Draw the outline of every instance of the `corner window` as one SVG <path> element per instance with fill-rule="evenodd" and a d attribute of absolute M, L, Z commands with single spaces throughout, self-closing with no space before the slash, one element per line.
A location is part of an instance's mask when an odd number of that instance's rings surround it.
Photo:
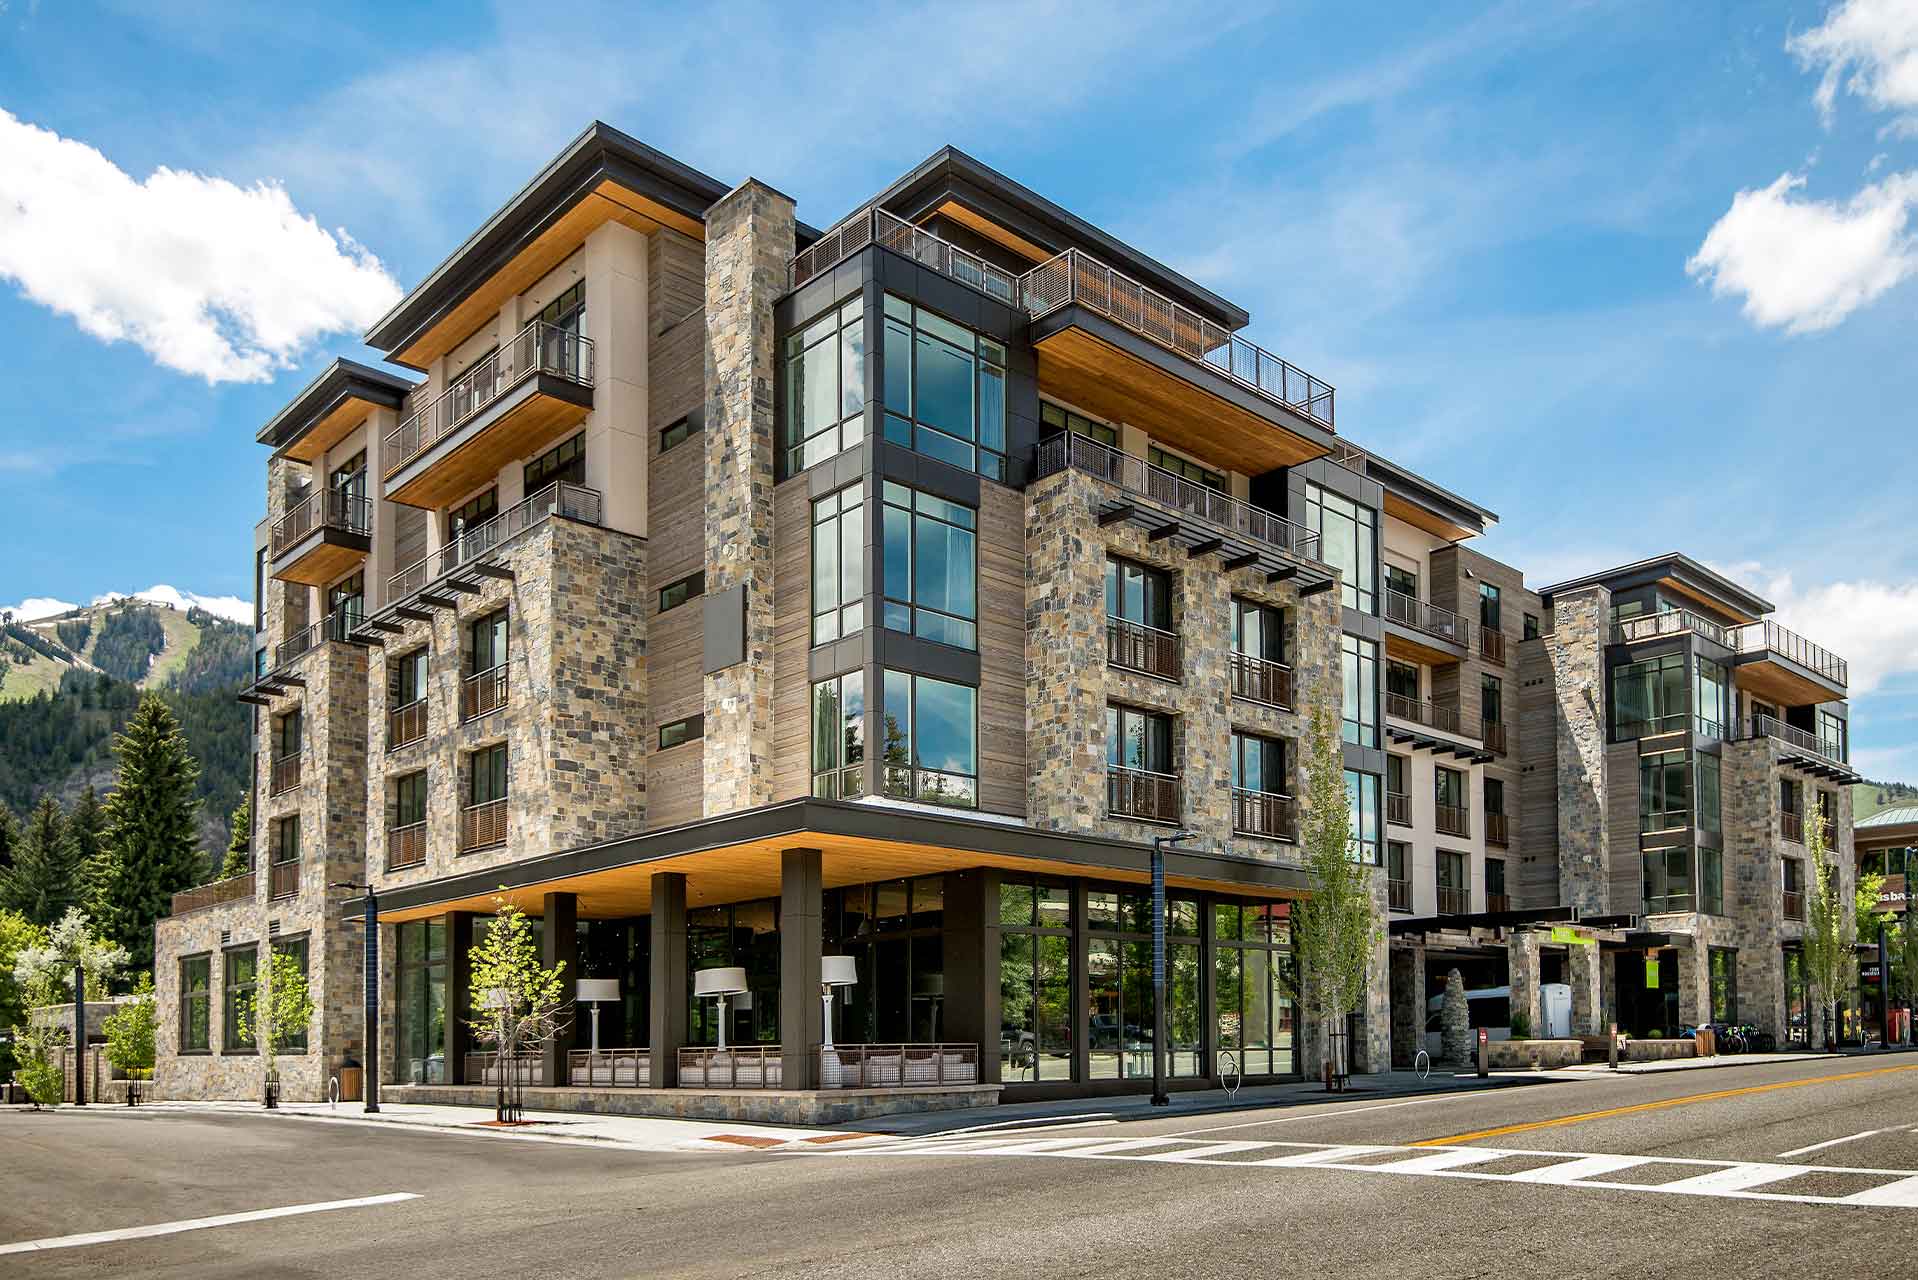
<path fill-rule="evenodd" d="M 976 514 L 971 508 L 887 481 L 883 490 L 885 626 L 958 648 L 976 649 Z"/>
<path fill-rule="evenodd" d="M 666 750 L 703 738 L 703 714 L 683 718 L 661 725 L 659 729 L 659 750 Z"/>
<path fill-rule="evenodd" d="M 703 571 L 682 578 L 660 589 L 658 596 L 658 613 L 663 613 L 678 607 L 704 594 Z"/>
<path fill-rule="evenodd" d="M 1375 747 L 1379 745 L 1378 713 L 1378 647 L 1376 643 L 1346 634 L 1342 638 L 1342 672 L 1343 676 L 1342 729 L 1344 741 L 1362 746 Z"/>
<path fill-rule="evenodd" d="M 888 795 L 971 809 L 977 805 L 977 690 L 970 686 L 889 670 L 884 673 L 884 785 Z"/>
<path fill-rule="evenodd" d="M 1676 830 L 1688 827 L 1692 821 L 1689 781 L 1690 766 L 1684 751 L 1644 755 L 1639 758 L 1641 832 Z"/>
<path fill-rule="evenodd" d="M 863 776 L 865 733 L 863 673 L 855 672 L 813 684 L 811 713 L 813 796 L 829 799 L 851 799 L 864 795 Z"/>
<path fill-rule="evenodd" d="M 222 1022 L 222 1046 L 224 1052 L 232 1053 L 250 1051 L 256 1047 L 254 1037 L 241 1035 L 241 1009 L 249 1004 L 257 986 L 258 953 L 256 945 L 249 944 L 243 947 L 230 949 L 223 953 Z"/>
<path fill-rule="evenodd" d="M 786 409 L 783 438 L 787 474 L 798 473 L 855 445 L 863 436 L 865 389 L 866 331 L 862 298 L 855 297 L 836 310 L 787 335 L 785 346 Z"/>
<path fill-rule="evenodd" d="M 1305 486 L 1305 527 L 1320 536 L 1320 558 L 1341 571 L 1343 604 L 1369 614 L 1376 614 L 1377 512 L 1309 482 Z"/>
<path fill-rule="evenodd" d="M 1347 769 L 1344 773 L 1350 812 L 1350 852 L 1353 860 L 1366 865 L 1378 865 L 1381 856 L 1380 835 L 1380 776 Z"/>
<path fill-rule="evenodd" d="M 585 471 L 584 432 L 563 442 L 525 467 L 523 475 L 523 493 L 530 495 L 551 484 L 562 483 L 581 485 L 585 484 Z"/>
<path fill-rule="evenodd" d="M 996 480 L 1004 480 L 1006 439 L 1006 348 L 1001 344 L 894 295 L 885 296 L 885 436 L 894 443 Z"/>
<path fill-rule="evenodd" d="M 184 1053 L 208 1052 L 210 1045 L 210 955 L 183 957 L 179 963 L 179 1050 Z"/>
<path fill-rule="evenodd" d="M 1718 756 L 1701 752 L 1696 759 L 1696 822 L 1700 829 L 1714 832 L 1722 830 L 1721 797 L 1721 763 Z"/>
<path fill-rule="evenodd" d="M 1612 716 L 1615 741 L 1624 741 L 1684 729 L 1689 712 L 1685 655 L 1681 652 L 1621 665 L 1612 670 Z"/>
<path fill-rule="evenodd" d="M 1729 722 L 1730 693 L 1725 668 L 1718 663 L 1699 656 L 1696 660 L 1695 695 L 1696 732 L 1704 738 L 1717 739 L 1725 736 L 1725 727 Z"/>
<path fill-rule="evenodd" d="M 1644 907 L 1647 913 L 1692 911 L 1695 905 L 1692 850 L 1689 846 L 1678 845 L 1669 847 L 1645 850 L 1641 855 Z"/>

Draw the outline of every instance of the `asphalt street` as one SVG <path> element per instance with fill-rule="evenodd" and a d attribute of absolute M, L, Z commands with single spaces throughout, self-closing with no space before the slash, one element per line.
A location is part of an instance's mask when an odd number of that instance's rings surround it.
<path fill-rule="evenodd" d="M 1406 1097 L 1333 1099 L 1306 1106 L 1109 1122 L 1081 1117 L 1051 1125 L 689 1151 L 530 1141 L 250 1114 L 175 1112 L 0 1113 L 0 1276 L 284 1276 L 529 1274 L 914 1276 L 1136 1274 L 1179 1276 L 1918 1276 L 1918 1055 L 1886 1055 Z M 62 1236 L 145 1228 L 168 1233 L 66 1246 Z M 193 1220 L 281 1209 L 298 1212 L 198 1227 Z M 26 1240 L 59 1246 L 5 1253 Z"/>

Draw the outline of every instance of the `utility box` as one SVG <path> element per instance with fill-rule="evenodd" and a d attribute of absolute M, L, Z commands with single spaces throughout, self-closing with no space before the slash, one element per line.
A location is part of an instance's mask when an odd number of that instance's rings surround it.
<path fill-rule="evenodd" d="M 1548 983 L 1540 986 L 1541 1035 L 1548 1039 L 1565 1039 L 1571 1037 L 1572 1009 L 1571 988 L 1568 984 Z"/>

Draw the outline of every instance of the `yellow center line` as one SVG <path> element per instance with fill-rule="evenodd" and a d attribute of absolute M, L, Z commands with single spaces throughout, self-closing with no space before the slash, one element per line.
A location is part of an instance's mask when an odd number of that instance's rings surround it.
<path fill-rule="evenodd" d="M 1867 1078 L 1896 1072 L 1918 1070 L 1917 1063 L 1761 1085 L 1715 1091 L 1618 1107 L 1544 1120 L 1511 1125 L 1411 1143 L 1415 1147 L 1434 1147 L 1455 1145 L 1541 1129 L 1569 1125 L 1597 1119 L 1636 1114 L 1693 1103 L 1746 1096 L 1799 1087 Z"/>

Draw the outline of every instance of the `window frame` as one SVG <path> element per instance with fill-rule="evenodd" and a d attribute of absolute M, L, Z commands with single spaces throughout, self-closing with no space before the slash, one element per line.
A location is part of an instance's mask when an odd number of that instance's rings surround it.
<path fill-rule="evenodd" d="M 1341 649 L 1342 697 L 1341 702 L 1341 734 L 1343 741 L 1364 747 L 1380 747 L 1379 700 L 1380 646 L 1377 642 L 1342 632 Z M 1353 719 L 1351 704 L 1355 700 L 1358 704 L 1358 717 Z"/>
<path fill-rule="evenodd" d="M 660 429 L 658 453 L 662 455 L 687 442 L 694 436 L 702 433 L 703 426 L 694 424 L 692 414 L 684 415 Z"/>
<path fill-rule="evenodd" d="M 674 749 L 703 739 L 703 712 L 661 724 L 658 730 L 658 750 L 663 751 Z M 669 742 L 669 736 L 675 739 Z"/>
<path fill-rule="evenodd" d="M 704 568 L 667 584 L 658 590 L 656 617 L 704 596 Z"/>
<path fill-rule="evenodd" d="M 863 295 L 856 295 L 793 326 L 783 338 L 778 356 L 784 385 L 778 447 L 782 476 L 795 476 L 846 451 L 862 440 L 866 433 L 866 381 L 873 345 L 866 321 Z M 830 422 L 814 423 L 807 420 L 810 409 L 824 409 L 825 401 L 809 406 L 806 372 L 813 353 L 830 346 L 819 358 L 821 375 L 830 356 L 834 410 Z"/>
<path fill-rule="evenodd" d="M 212 951 L 183 955 L 178 962 L 178 1004 L 177 1051 L 184 1056 L 210 1054 L 212 1050 L 211 1024 L 212 1016 Z M 203 969 L 202 983 L 197 990 L 190 984 L 189 969 L 196 964 Z M 201 1022 L 196 1040 L 192 1014 L 197 1005 Z"/>
<path fill-rule="evenodd" d="M 496 742 L 478 747 L 466 753 L 464 765 L 463 809 L 511 798 L 510 760 L 506 742 Z M 494 777 L 497 777 L 497 793 L 481 796 L 480 790 L 493 790 Z M 487 787 L 481 787 L 482 761 L 487 782 Z M 499 762 L 497 768 L 492 764 L 495 760 Z"/>
<path fill-rule="evenodd" d="M 881 792 L 887 796 L 955 808 L 976 809 L 979 804 L 979 688 L 974 685 L 886 667 L 881 678 L 881 714 L 887 743 L 880 748 Z M 926 684 L 964 691 L 969 703 L 971 772 L 931 767 L 924 762 L 921 707 L 921 686 Z M 955 779 L 961 784 L 961 791 L 950 796 L 936 789 L 929 792 L 925 775 L 933 775 L 933 779 Z M 895 680 L 905 682 L 897 687 L 908 700 L 904 728 L 901 732 L 895 701 Z M 894 735 L 903 743 L 903 755 L 895 755 Z M 904 787 L 895 782 L 900 771 L 906 771 Z"/>
<path fill-rule="evenodd" d="M 523 466 L 522 493 L 530 496 L 555 483 L 585 486 L 586 466 L 585 432 L 581 430 Z M 535 472 L 550 465 L 550 469 L 536 478 Z M 560 455 L 569 449 L 573 451 L 562 459 Z"/>
<path fill-rule="evenodd" d="M 1005 344 L 975 329 L 942 316 L 935 310 L 888 292 L 883 297 L 881 325 L 885 384 L 882 400 L 884 437 L 914 452 L 1003 483 L 1006 477 L 1009 374 L 1009 355 Z M 970 435 L 963 439 L 953 434 L 950 425 L 927 420 L 921 395 L 927 379 L 919 357 L 924 350 L 951 352 L 966 357 L 970 387 Z M 987 386 L 996 379 L 997 421 L 992 423 Z M 933 448 L 925 448 L 921 433 L 934 432 Z M 902 363 L 910 370 L 902 381 L 897 376 Z M 961 333 L 972 339 L 969 349 L 960 342 Z M 942 453 L 941 441 L 953 442 Z"/>
<path fill-rule="evenodd" d="M 886 629 L 965 651 L 978 650 L 979 560 L 978 510 L 891 480 L 882 481 L 881 510 L 881 580 L 882 622 Z M 947 550 L 962 542 L 969 562 L 964 584 L 969 614 L 923 603 L 920 571 L 925 559 L 920 553 L 921 523 L 945 532 Z M 895 546 L 895 533 L 903 529 L 903 544 Z M 952 517 L 963 514 L 971 523 Z M 896 575 L 903 575 L 903 583 L 896 581 Z"/>
<path fill-rule="evenodd" d="M 863 670 L 856 670 L 811 683 L 809 687 L 809 749 L 811 760 L 812 796 L 829 799 L 858 799 L 866 794 L 865 769 L 868 761 L 866 722 L 868 707 L 865 694 Z M 832 719 L 830 761 L 821 762 L 821 748 L 829 740 L 823 736 L 821 691 L 829 692 Z M 852 692 L 852 703 L 848 702 L 848 681 Z"/>
<path fill-rule="evenodd" d="M 310 940 L 306 933 L 282 935 L 269 939 L 268 953 L 270 957 L 286 954 L 293 954 L 293 948 L 297 946 L 302 975 L 310 977 Z M 311 1052 L 310 1045 L 311 1021 L 295 1035 L 286 1035 L 276 1052 L 291 1055 L 301 1055 Z M 316 1008 L 315 1017 L 320 1011 Z"/>
<path fill-rule="evenodd" d="M 237 1056 L 257 1054 L 257 1029 L 248 1026 L 253 1033 L 246 1041 L 239 1037 L 239 1012 L 241 999 L 256 995 L 259 984 L 259 944 L 254 942 L 224 946 L 221 951 L 222 963 L 221 1001 L 222 1015 L 221 1054 Z M 236 963 L 243 958 L 251 959 L 251 977 L 245 981 L 235 981 L 234 974 Z"/>
<path fill-rule="evenodd" d="M 1342 570 L 1341 597 L 1346 606 L 1373 616 L 1378 615 L 1379 517 L 1375 509 L 1308 480 L 1304 487 L 1304 525 L 1319 537 L 1319 559 Z M 1334 538 L 1326 532 L 1328 510 L 1334 519 L 1349 522 L 1352 530 L 1352 562 L 1350 569 L 1335 557 Z"/>

